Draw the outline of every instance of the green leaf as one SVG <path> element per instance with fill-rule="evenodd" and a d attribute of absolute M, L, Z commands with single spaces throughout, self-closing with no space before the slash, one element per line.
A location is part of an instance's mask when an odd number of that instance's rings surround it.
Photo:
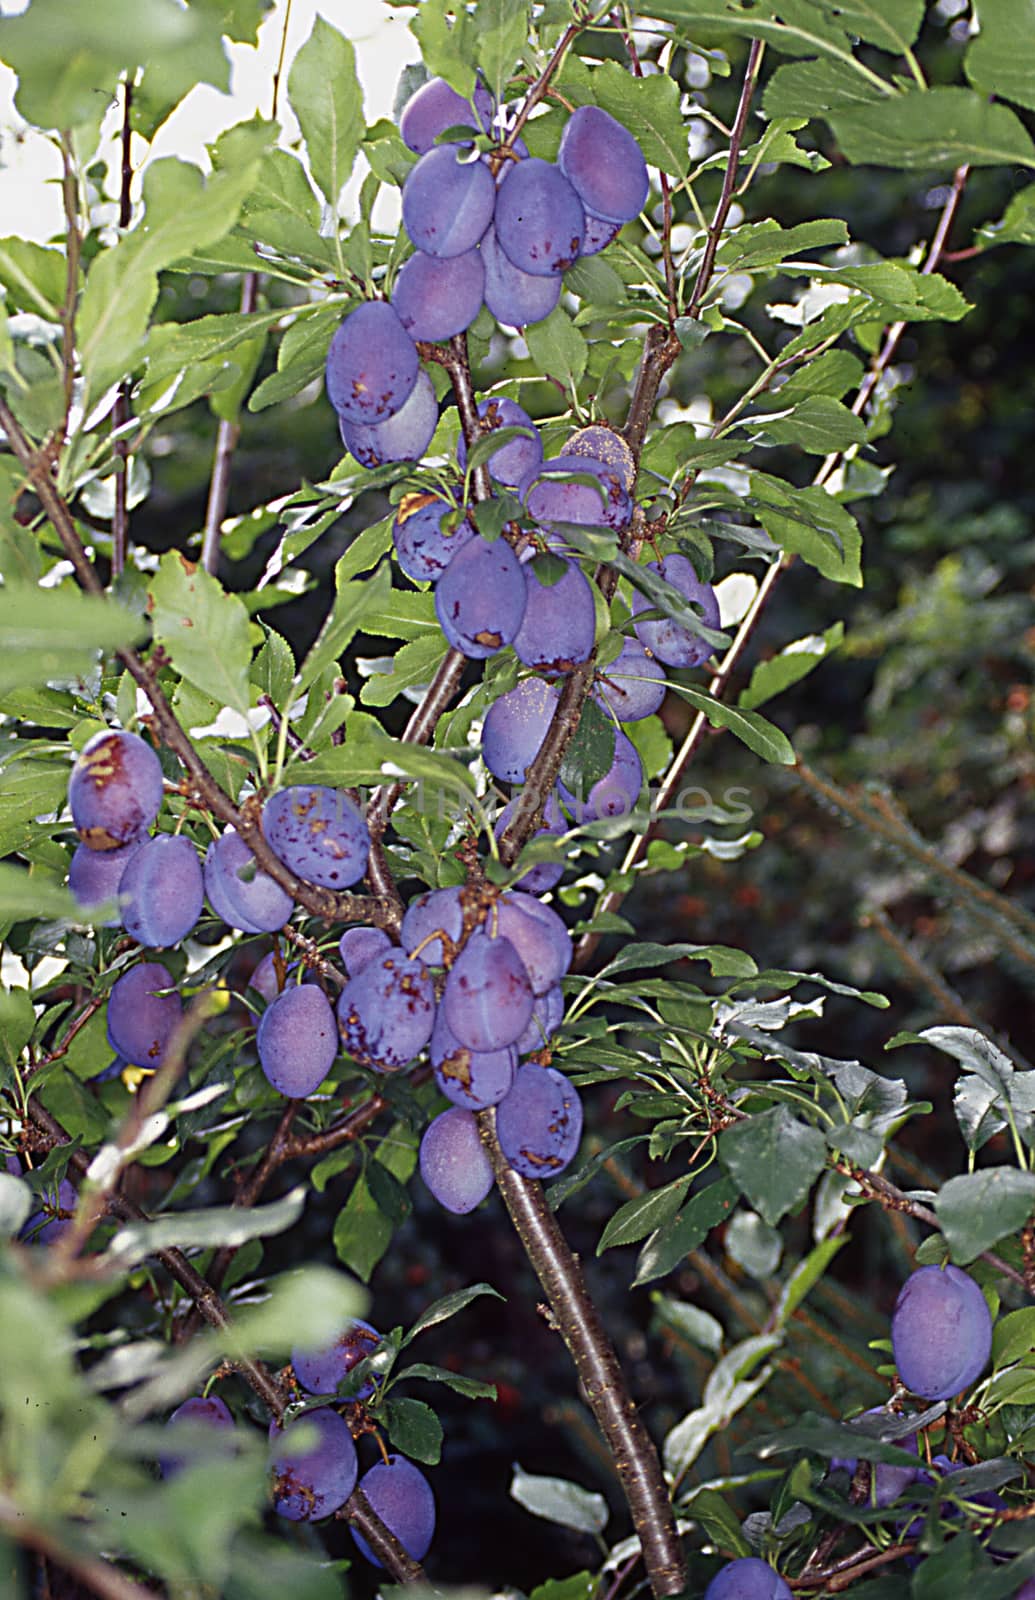
<path fill-rule="evenodd" d="M 6 1063 L 9 1068 L 13 1068 L 20 1058 L 25 1047 L 32 1035 L 36 1021 L 35 1010 L 28 989 L 16 988 L 8 990 L 0 990 L 0 1060 Z"/>
<path fill-rule="evenodd" d="M 303 133 L 310 169 L 314 178 L 332 208 L 336 208 L 342 191 L 350 176 L 365 129 L 362 91 L 356 72 L 354 47 L 338 30 L 318 15 L 309 38 L 296 55 L 288 76 L 288 97 Z"/>
<path fill-rule="evenodd" d="M 1004 1166 L 996 1166 L 952 1178 L 943 1185 L 935 1202 L 935 1211 L 948 1241 L 954 1263 L 967 1264 L 1008 1234 L 1016 1233 L 1026 1224 L 1035 1208 L 1035 1174 Z"/>
<path fill-rule="evenodd" d="M 568 313 L 558 304 L 547 318 L 526 328 L 526 340 L 531 357 L 539 370 L 550 375 L 570 390 L 575 388 L 585 372 L 588 358 L 588 346 L 582 333 L 574 326 Z"/>
<path fill-rule="evenodd" d="M 448 648 L 442 638 L 431 635 L 405 643 L 395 654 L 390 670 L 380 671 L 368 678 L 360 693 L 360 700 L 364 705 L 383 706 L 390 704 L 403 692 L 430 683 Z"/>
<path fill-rule="evenodd" d="M 391 593 L 391 571 L 387 562 L 382 563 L 371 576 L 353 582 L 343 577 L 341 572 L 349 570 L 347 553 L 336 567 L 336 593 L 334 603 L 321 631 L 302 665 L 299 675 L 299 690 L 305 690 L 327 668 L 335 664 L 361 627 L 377 608 L 387 604 Z"/>
<path fill-rule="evenodd" d="M 749 684 L 738 696 L 738 705 L 745 711 L 753 710 L 808 675 L 833 650 L 841 644 L 845 627 L 839 620 L 821 635 L 811 635 L 788 644 L 774 657 L 755 666 Z"/>
<path fill-rule="evenodd" d="M 451 1370 L 424 1363 L 414 1363 L 398 1371 L 397 1375 L 399 1379 L 421 1379 L 425 1381 L 440 1383 L 471 1399 L 485 1398 L 495 1400 L 497 1393 L 496 1385 L 467 1377 Z"/>
<path fill-rule="evenodd" d="M 811 119 L 831 111 L 887 103 L 887 92 L 858 73 L 853 65 L 830 59 L 795 62 L 781 65 L 768 81 L 763 96 L 763 109 L 769 119 Z"/>
<path fill-rule="evenodd" d="M 221 704 L 246 714 L 250 706 L 249 672 L 251 657 L 248 612 L 239 597 L 225 592 L 215 578 L 173 550 L 164 554 L 150 588 L 155 639 L 166 650 L 174 665 L 186 680 Z"/>
<path fill-rule="evenodd" d="M 285 317 L 282 309 L 268 313 L 227 313 L 201 317 L 191 322 L 159 324 L 150 330 L 144 352 L 149 386 L 164 383 L 200 364 L 225 362 L 236 348 L 263 332 L 269 332 Z"/>
<path fill-rule="evenodd" d="M 791 765 L 795 760 L 793 747 L 781 731 L 756 712 L 733 707 L 719 701 L 705 691 L 693 689 L 671 681 L 669 687 L 705 715 L 711 726 L 726 728 L 766 762 Z"/>
<path fill-rule="evenodd" d="M 586 799 L 591 788 L 609 772 L 614 762 L 615 742 L 614 725 L 604 711 L 590 699 L 584 703 L 576 733 L 566 747 L 559 774 L 560 780 L 579 802 Z"/>
<path fill-rule="evenodd" d="M 475 1285 L 449 1294 L 436 1301 L 424 1311 L 404 1336 L 400 1348 L 405 1348 L 421 1333 L 434 1326 L 455 1316 L 476 1298 L 487 1295 L 504 1301 L 505 1297 L 487 1283 L 481 1282 Z"/>
<path fill-rule="evenodd" d="M 964 58 L 964 70 L 970 82 L 985 95 L 1012 101 L 1030 109 L 1035 109 L 1035 21 L 1030 0 L 981 0 L 979 14 L 980 29 L 969 45 Z"/>
<path fill-rule="evenodd" d="M 993 1371 L 998 1371 L 1018 1361 L 1030 1363 L 1035 1347 L 1035 1307 L 1031 1306 L 1009 1312 L 997 1319 L 993 1331 L 992 1354 Z"/>
<path fill-rule="evenodd" d="M 777 1325 L 784 1326 L 822 1277 L 830 1263 L 848 1241 L 850 1237 L 846 1232 L 820 1241 L 790 1273 L 782 1291 L 776 1314 Z"/>
<path fill-rule="evenodd" d="M 776 544 L 796 554 L 831 580 L 861 587 L 861 536 L 855 519 L 823 489 L 817 487 L 795 488 L 767 474 L 753 472 L 750 476 L 751 492 L 746 504 Z"/>
<path fill-rule="evenodd" d="M 977 237 L 980 243 L 987 247 L 1008 243 L 1035 244 L 1035 183 L 1015 194 L 1011 199 L 1002 218 L 997 222 L 985 224 L 978 232 Z"/>
<path fill-rule="evenodd" d="M 726 35 L 759 38 L 784 54 L 830 56 L 851 62 L 852 41 L 840 20 L 841 9 L 852 12 L 854 29 L 859 27 L 860 17 L 865 29 L 888 26 L 881 21 L 885 14 L 895 16 L 901 8 L 903 19 L 897 26 L 909 28 L 909 18 L 915 14 L 922 0 L 904 0 L 899 9 L 897 0 L 873 0 L 868 6 L 851 0 L 843 8 L 838 0 L 755 0 L 746 10 L 739 0 L 655 0 L 650 15 L 679 24 L 697 34 L 720 38 Z"/>
<path fill-rule="evenodd" d="M 687 1415 L 666 1436 L 663 1447 L 663 1458 L 667 1473 L 676 1478 L 681 1478 L 697 1458 L 708 1438 L 715 1432 L 726 1428 L 732 1419 L 768 1381 L 773 1369 L 768 1365 L 759 1366 L 782 1342 L 779 1334 L 763 1334 L 747 1339 L 736 1345 L 717 1363 L 706 1381 L 701 1406 Z"/>
<path fill-rule="evenodd" d="M 296 394 L 308 385 L 323 376 L 330 341 L 340 321 L 340 307 L 328 305 L 324 314 L 306 318 L 291 325 L 286 331 L 277 351 L 276 371 L 263 379 L 249 398 L 248 409 L 254 413 Z"/>
<path fill-rule="evenodd" d="M 613 116 L 636 138 L 648 163 L 679 179 L 686 177 L 689 165 L 687 127 L 681 111 L 681 91 L 678 81 L 667 73 L 657 73 L 637 78 L 616 61 L 607 61 L 592 73 L 592 91 L 598 106 Z"/>
<path fill-rule="evenodd" d="M 9 1238 L 19 1233 L 29 1216 L 33 1206 L 33 1194 L 28 1185 L 14 1175 L 0 1170 L 0 1237 Z"/>
<path fill-rule="evenodd" d="M 434 1410 L 424 1402 L 412 1398 L 391 1396 L 387 1399 L 384 1406 L 385 1423 L 391 1443 L 405 1456 L 428 1465 L 436 1465 L 440 1461 L 443 1433 L 441 1424 Z"/>
<path fill-rule="evenodd" d="M 596 1575 L 587 1571 L 582 1571 L 561 1579 L 549 1579 L 535 1587 L 531 1592 L 528 1600 L 592 1600 L 596 1592 L 598 1581 Z"/>
<path fill-rule="evenodd" d="M 925 170 L 953 168 L 965 163 L 975 166 L 1008 166 L 1016 163 L 1035 168 L 1035 145 L 1018 116 L 1006 106 L 992 103 L 976 91 L 947 85 L 926 90 L 911 89 L 887 102 L 830 113 L 829 120 L 845 159 L 854 164 Z"/>
<path fill-rule="evenodd" d="M 497 102 L 506 98 L 504 90 L 517 62 L 527 47 L 531 25 L 527 0 L 481 0 L 472 17 L 478 42 L 477 60 L 486 84 Z"/>
<path fill-rule="evenodd" d="M 0 239 L 0 285 L 7 290 L 9 311 L 29 311 L 50 321 L 58 321 L 64 299 L 67 274 L 66 258 L 62 251 L 13 237 Z"/>
<path fill-rule="evenodd" d="M 755 270 L 776 265 L 799 255 L 804 251 L 829 246 L 840 246 L 849 243 L 848 227 L 840 219 L 816 219 L 783 230 L 771 217 L 756 223 L 745 223 L 726 236 L 717 253 L 717 263 L 731 270 Z"/>
<path fill-rule="evenodd" d="M 596 1248 L 597 1256 L 609 1248 L 635 1242 L 658 1229 L 671 1219 L 679 1209 L 685 1192 L 692 1180 L 691 1175 L 685 1175 L 660 1188 L 635 1197 L 620 1207 L 610 1219 L 604 1229 Z"/>
<path fill-rule="evenodd" d="M 419 42 L 424 63 L 430 74 L 444 77 L 458 93 L 470 98 L 474 90 L 477 43 L 473 21 L 464 8 L 455 6 L 451 0 L 423 0 L 410 24 L 411 30 Z"/>
<path fill-rule="evenodd" d="M 209 12 L 216 18 L 224 34 L 233 41 L 241 43 L 257 44 L 258 28 L 263 19 L 273 8 L 275 0 L 192 0 L 193 8 Z"/>
<path fill-rule="evenodd" d="M 669 945 L 652 942 L 635 941 L 626 944 L 598 975 L 602 979 L 609 979 L 621 972 L 633 969 L 659 967 L 684 959 L 707 961 L 713 976 L 745 978 L 755 976 L 758 971 L 757 964 L 748 953 L 731 947 L 709 945 L 705 946 L 679 942 Z"/>
<path fill-rule="evenodd" d="M 281 1199 L 266 1205 L 249 1208 L 226 1206 L 167 1214 L 147 1223 L 135 1222 L 122 1225 L 114 1235 L 103 1260 L 124 1269 L 141 1261 L 161 1250 L 172 1248 L 204 1248 L 240 1245 L 251 1239 L 284 1232 L 297 1222 L 305 1206 L 306 1188 L 299 1185 Z"/>
<path fill-rule="evenodd" d="M 0 656 L 0 692 L 23 685 L 41 686 L 49 680 L 86 675 L 96 662 L 97 652 L 132 646 L 146 636 L 146 624 L 117 602 L 106 597 L 88 595 L 70 587 L 46 588 L 14 581 L 0 587 L 0 634 L 5 644 Z"/>
<path fill-rule="evenodd" d="M 730 1178 L 726 1177 L 713 1182 L 693 1196 L 680 1213 L 649 1238 L 639 1257 L 631 1287 L 637 1287 L 665 1276 L 679 1265 L 689 1253 L 701 1245 L 713 1227 L 728 1219 L 739 1194 L 738 1185 Z"/>
<path fill-rule="evenodd" d="M 772 445 L 797 446 L 810 453 L 824 455 L 864 443 L 866 439 L 866 427 L 862 420 L 839 401 L 829 396 L 816 394 L 806 396 L 785 415 L 781 412 L 771 417 L 755 414 L 738 419 L 736 426 L 746 429 L 757 439 Z"/>
<path fill-rule="evenodd" d="M 34 870 L 28 870 L 10 863 L 0 862 L 0 923 L 8 923 L 26 918 L 37 920 L 42 917 L 75 920 L 78 915 L 78 905 L 71 893 L 57 882 Z"/>
<path fill-rule="evenodd" d="M 603 1496 L 589 1491 L 567 1480 L 553 1477 L 526 1473 L 519 1464 L 515 1464 L 510 1486 L 510 1496 L 534 1515 L 582 1533 L 600 1535 L 609 1520 L 609 1508 Z"/>
<path fill-rule="evenodd" d="M 752 1205 L 772 1227 L 785 1215 L 797 1210 L 804 1202 L 811 1186 L 826 1164 L 826 1141 L 817 1129 L 800 1121 L 783 1105 L 756 1113 L 724 1130 L 719 1139 L 719 1154 L 723 1164 L 737 1181 Z"/>

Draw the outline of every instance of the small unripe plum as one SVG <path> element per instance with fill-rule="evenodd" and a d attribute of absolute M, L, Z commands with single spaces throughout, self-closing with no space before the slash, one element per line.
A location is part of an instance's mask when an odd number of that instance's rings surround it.
<path fill-rule="evenodd" d="M 403 572 L 415 582 L 438 582 L 454 556 L 477 532 L 472 523 L 449 502 L 427 493 L 415 492 L 404 495 L 397 508 L 392 534 L 398 562 Z"/>
<path fill-rule="evenodd" d="M 417 249 L 436 257 L 447 258 L 462 255 L 475 247 L 492 221 L 496 197 L 496 187 L 489 167 L 479 160 L 461 160 L 457 145 L 438 145 L 423 155 L 407 176 L 402 193 L 402 216 L 407 233 Z"/>
<path fill-rule="evenodd" d="M 890 1325 L 894 1358 L 901 1381 L 912 1393 L 931 1400 L 949 1399 L 972 1385 L 983 1372 L 991 1355 L 992 1319 L 985 1299 L 975 1280 L 955 1266 L 922 1266 L 907 1279 L 899 1294 Z"/>
<path fill-rule="evenodd" d="M 378 1462 L 363 1475 L 359 1485 L 378 1517 L 396 1537 L 413 1560 L 421 1561 L 430 1546 L 434 1532 L 436 1515 L 433 1492 L 424 1475 L 405 1457 L 391 1453 L 386 1461 Z M 362 1536 L 352 1527 L 352 1536 L 364 1557 L 376 1567 L 383 1566 Z"/>
<path fill-rule="evenodd" d="M 736 1559 L 722 1568 L 710 1582 L 704 1596 L 704 1600 L 793 1600 L 792 1592 L 787 1584 L 766 1561 L 754 1557 Z"/>
<path fill-rule="evenodd" d="M 531 472 L 536 471 L 544 458 L 540 434 L 526 411 L 512 400 L 500 397 L 489 397 L 478 404 L 478 415 L 491 434 L 493 430 L 520 427 L 529 430 L 528 436 L 517 436 L 495 452 L 489 459 L 488 468 L 491 478 L 508 487 L 515 487 Z M 466 469 L 467 461 L 466 441 L 462 432 L 457 443 L 457 460 L 461 469 Z"/>
<path fill-rule="evenodd" d="M 432 382 L 422 369 L 417 375 L 409 395 L 395 413 L 376 424 L 356 424 L 339 415 L 339 430 L 343 444 L 356 461 L 369 469 L 396 462 L 421 459 L 430 443 L 438 423 L 439 409 Z"/>
<path fill-rule="evenodd" d="M 559 301 L 563 280 L 560 271 L 547 276 L 534 275 L 515 266 L 499 245 L 494 228 L 489 227 L 480 244 L 485 270 L 484 300 L 489 311 L 498 322 L 508 327 L 522 327 L 541 321 L 551 313 Z"/>
<path fill-rule="evenodd" d="M 187 1400 L 174 1410 L 165 1426 L 171 1440 L 175 1437 L 177 1429 L 188 1423 L 199 1428 L 203 1427 L 215 1430 L 228 1430 L 234 1428 L 234 1419 L 229 1409 L 220 1397 L 212 1395 L 207 1397 L 195 1396 Z M 170 1441 L 159 1461 L 159 1470 L 163 1479 L 170 1480 L 176 1477 L 191 1463 L 194 1454 L 178 1453 Z"/>
<path fill-rule="evenodd" d="M 440 342 L 464 331 L 474 322 L 482 306 L 485 281 L 485 269 L 482 255 L 476 247 L 459 255 L 442 258 L 418 250 L 403 265 L 396 280 L 391 302 L 406 330 L 414 340 Z"/>
<path fill-rule="evenodd" d="M 476 1208 L 490 1192 L 494 1180 L 491 1163 L 480 1141 L 476 1120 L 472 1111 L 453 1106 L 435 1118 L 426 1129 L 420 1144 L 419 1162 L 422 1178 L 435 1199 L 446 1209 L 456 1214 L 465 1214 Z"/>
<path fill-rule="evenodd" d="M 182 1002 L 175 990 L 172 975 L 161 963 L 141 963 L 130 968 L 116 979 L 109 994 L 107 1010 L 107 1035 L 112 1048 L 127 1061 L 141 1067 L 155 1068 L 159 1065 L 182 1015 Z"/>
<path fill-rule="evenodd" d="M 439 623 L 450 645 L 472 659 L 485 659 L 513 641 L 519 630 L 527 604 L 527 582 L 524 568 L 504 538 L 491 542 L 477 535 L 465 544 L 454 556 L 435 589 L 435 608 Z"/>
<path fill-rule="evenodd" d="M 707 662 L 714 648 L 702 637 L 670 617 L 661 616 L 653 619 L 634 622 L 635 632 L 642 645 L 664 664 L 678 668 L 695 667 Z M 673 552 L 660 561 L 646 564 L 700 612 L 702 623 L 711 628 L 718 628 L 720 623 L 719 603 L 713 586 L 699 579 L 688 557 Z M 656 609 L 649 597 L 634 589 L 632 596 L 633 617 L 646 610 Z"/>
<path fill-rule="evenodd" d="M 301 784 L 279 790 L 265 804 L 262 819 L 263 831 L 271 848 L 292 873 L 312 883 L 333 889 L 346 888 L 357 882 L 365 873 L 370 843 L 369 831 L 361 811 L 342 790 L 323 785 Z"/>
<path fill-rule="evenodd" d="M 535 276 L 551 277 L 571 266 L 578 257 L 585 228 L 584 210 L 578 195 L 559 167 L 548 161 L 532 157 L 506 168 L 496 198 L 493 222 L 497 243 L 512 264 L 523 272 Z"/>
<path fill-rule="evenodd" d="M 377 425 L 397 413 L 412 393 L 421 367 L 416 345 L 403 326 L 394 308 L 382 300 L 362 302 L 348 315 L 331 340 L 326 363 L 326 390 L 334 410 L 350 425 Z"/>
<path fill-rule="evenodd" d="M 267 1079 L 276 1090 L 289 1098 L 304 1098 L 313 1093 L 330 1071 L 338 1051 L 338 1033 L 334 1011 L 323 991 L 314 983 L 288 987 L 270 1003 L 259 1021 L 256 1042 L 260 1063 Z"/>
<path fill-rule="evenodd" d="M 334 1395 L 351 1370 L 375 1352 L 381 1342 L 381 1334 L 367 1322 L 357 1319 L 348 1325 L 334 1342 L 317 1350 L 298 1345 L 292 1349 L 291 1358 L 296 1380 L 308 1393 L 318 1396 Z M 353 1399 L 367 1400 L 374 1392 L 375 1382 L 369 1379 L 356 1389 Z"/>
<path fill-rule="evenodd" d="M 151 746 L 130 731 L 106 729 L 93 736 L 82 749 L 70 775 L 68 801 L 80 840 L 91 849 L 101 851 L 115 850 L 141 838 L 155 820 L 163 798 L 163 778 L 159 760 Z"/>
<path fill-rule="evenodd" d="M 349 1498 L 356 1483 L 358 1468 L 356 1451 L 349 1428 L 340 1415 L 329 1408 L 320 1408 L 306 1413 L 282 1429 L 275 1421 L 270 1427 L 272 1484 L 274 1507 L 279 1514 L 292 1521 L 315 1521 L 332 1514 Z M 304 1428 L 310 1435 L 315 1429 L 316 1441 L 301 1451 L 286 1448 L 293 1432 Z"/>
<path fill-rule="evenodd" d="M 201 864 L 193 843 L 185 837 L 160 833 L 142 844 L 124 870 L 119 887 L 119 893 L 127 898 L 122 911 L 122 921 L 127 933 L 144 945 L 158 947 L 175 945 L 192 931 L 201 915 L 204 899 L 204 888 Z"/>

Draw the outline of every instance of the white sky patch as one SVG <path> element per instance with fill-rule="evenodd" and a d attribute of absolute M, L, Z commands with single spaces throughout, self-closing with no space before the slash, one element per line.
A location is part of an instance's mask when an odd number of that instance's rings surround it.
<path fill-rule="evenodd" d="M 298 127 L 287 100 L 286 79 L 294 56 L 310 34 L 318 14 L 343 33 L 355 46 L 367 124 L 390 116 L 398 80 L 405 65 L 419 59 L 419 49 L 406 24 L 409 12 L 388 11 L 382 0 L 292 0 L 278 114 L 285 145 L 297 139 Z M 272 109 L 272 85 L 283 34 L 286 0 L 278 0 L 259 30 L 257 47 L 228 43 L 226 47 L 231 64 L 231 93 L 225 94 L 206 84 L 198 84 L 167 119 L 147 153 L 147 159 L 174 156 L 209 169 L 206 146 L 228 127 L 259 114 L 268 118 Z M 42 243 L 63 233 L 59 153 L 44 136 L 27 127 L 14 109 L 15 73 L 0 64 L 0 233 Z M 117 158 L 118 108 L 109 119 L 109 146 L 101 151 L 110 168 L 109 198 L 113 198 Z M 398 216 L 397 196 L 393 191 L 376 213 L 377 225 L 393 227 Z M 12 16 L 26 9 L 24 0 L 0 0 L 0 16 Z M 358 187 L 358 177 L 347 188 L 342 208 L 347 215 Z M 137 141 L 133 160 L 138 167 L 145 153 Z"/>

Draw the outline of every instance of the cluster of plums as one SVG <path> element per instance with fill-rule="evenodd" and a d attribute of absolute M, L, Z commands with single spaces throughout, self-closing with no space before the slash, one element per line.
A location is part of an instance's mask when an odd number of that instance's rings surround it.
<path fill-rule="evenodd" d="M 436 1516 L 434 1496 L 426 1477 L 409 1459 L 397 1454 L 388 1455 L 360 1474 L 358 1452 L 347 1420 L 332 1404 L 316 1407 L 283 1426 L 274 1421 L 269 1428 L 271 1494 L 275 1511 L 290 1521 L 315 1521 L 336 1513 L 359 1486 L 377 1515 L 415 1561 L 422 1560 L 432 1541 Z M 351 1321 L 330 1345 L 317 1350 L 297 1346 L 291 1353 L 295 1380 L 307 1396 L 334 1399 L 355 1367 L 376 1352 L 382 1336 L 368 1323 L 358 1320 Z M 175 1409 L 167 1425 L 167 1444 L 158 1465 L 167 1480 L 183 1471 L 197 1455 L 201 1428 L 225 1430 L 235 1427 L 233 1415 L 221 1397 L 194 1396 Z M 374 1393 L 374 1383 L 370 1379 L 346 1393 L 344 1399 L 364 1401 Z M 352 1528 L 352 1537 L 363 1556 L 377 1567 L 382 1565 L 362 1535 Z M 303 1429 L 310 1435 L 307 1441 L 300 1436 Z"/>
<path fill-rule="evenodd" d="M 467 1212 L 486 1198 L 493 1173 L 478 1136 L 473 1112 L 496 1105 L 498 1138 L 509 1163 L 524 1176 L 546 1178 L 561 1172 L 577 1151 L 583 1121 L 577 1092 L 560 1072 L 525 1058 L 543 1050 L 564 1015 L 560 984 L 573 956 L 571 936 L 557 912 L 523 889 L 498 894 L 449 887 L 414 898 L 403 917 L 398 945 L 377 927 L 350 927 L 338 943 L 346 979 L 334 1007 L 319 983 L 277 969 L 272 953 L 259 965 L 252 984 L 267 1002 L 257 1025 L 257 1051 L 263 1071 L 275 1090 L 294 1099 L 311 1095 L 328 1075 L 342 1045 L 355 1062 L 381 1073 L 401 1072 L 428 1052 L 437 1083 L 452 1106 L 430 1124 L 421 1147 L 421 1172 L 435 1197 L 454 1212 Z M 147 834 L 162 803 L 161 770 L 153 750 L 136 734 L 112 729 L 90 740 L 73 769 L 68 798 L 80 839 L 74 889 L 92 900 L 112 891 L 97 881 L 111 858 L 131 852 L 118 880 L 124 925 L 145 945 L 174 943 L 191 931 L 200 912 L 203 891 L 222 920 L 247 933 L 278 930 L 294 910 L 291 896 L 258 868 L 245 842 L 230 828 L 209 846 L 203 870 L 189 839 Z M 280 791 L 265 803 L 261 821 L 267 841 L 290 871 L 328 887 L 354 883 L 365 869 L 369 838 L 363 816 L 346 794 L 320 785 L 300 785 Z M 159 961 L 130 965 L 113 983 L 107 1003 L 107 1033 L 117 1062 L 153 1068 L 164 1058 L 184 1012 L 171 972 Z M 150 865 L 142 880 L 135 869 L 142 859 Z"/>
<path fill-rule="evenodd" d="M 580 256 L 600 252 L 644 206 L 649 186 L 645 160 L 634 137 L 609 114 L 592 105 L 577 109 L 566 124 L 556 164 L 530 156 L 520 139 L 501 144 L 492 155 L 479 156 L 467 139 L 439 142 L 440 136 L 461 125 L 502 140 L 491 95 L 479 84 L 471 105 L 439 77 L 424 84 L 405 106 L 399 126 L 403 140 L 419 158 L 406 179 L 402 195 L 403 225 L 415 249 L 398 274 L 390 301 L 370 301 L 353 310 L 333 339 L 327 361 L 327 391 L 339 418 L 342 439 L 350 453 L 366 467 L 422 457 L 438 422 L 438 406 L 431 381 L 421 367 L 416 341 L 442 342 L 468 329 L 484 305 L 505 326 L 522 327 L 546 317 L 559 302 L 563 272 Z"/>

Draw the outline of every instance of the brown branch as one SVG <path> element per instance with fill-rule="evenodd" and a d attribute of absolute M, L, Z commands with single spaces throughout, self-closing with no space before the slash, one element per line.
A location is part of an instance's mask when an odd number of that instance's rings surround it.
<path fill-rule="evenodd" d="M 558 1328 L 570 1352 L 587 1401 L 607 1443 L 636 1529 L 654 1596 L 677 1595 L 687 1584 L 682 1548 L 657 1452 L 629 1393 L 622 1368 L 586 1286 L 578 1260 L 571 1251 L 539 1183 L 523 1178 L 511 1168 L 498 1145 L 492 1109 L 476 1114 L 481 1139 L 492 1163 L 497 1185 L 517 1233 L 549 1301 Z"/>
<path fill-rule="evenodd" d="M 918 1548 L 918 1540 L 908 1540 L 879 1551 L 874 1551 L 871 1545 L 866 1545 L 848 1557 L 823 1571 L 802 1578 L 786 1580 L 792 1591 L 801 1592 L 824 1589 L 827 1594 L 839 1593 L 848 1588 L 863 1574 L 912 1554 Z"/>
<path fill-rule="evenodd" d="M 128 538 L 128 497 L 129 443 L 125 437 L 116 437 L 114 448 L 115 459 L 111 570 L 114 578 L 124 571 Z M 121 134 L 121 158 L 119 216 L 119 228 L 126 231 L 132 219 L 132 190 L 133 170 L 131 158 L 132 129 L 131 124 L 132 84 L 128 77 L 123 82 L 123 116 Z M 131 386 L 127 379 L 120 384 L 112 416 L 112 431 L 117 435 L 131 419 Z"/>
<path fill-rule="evenodd" d="M 75 321 L 82 240 L 79 230 L 77 181 L 73 163 L 70 137 L 66 134 L 61 137 L 63 207 L 66 221 L 66 288 L 61 314 L 62 336 L 63 417 L 58 444 L 62 445 L 66 439 L 73 397 L 75 376 Z"/>
<path fill-rule="evenodd" d="M 547 93 L 551 81 L 568 51 L 585 24 L 580 21 L 569 24 L 536 82 L 530 89 L 502 147 L 506 150 L 511 148 L 525 125 L 532 111 Z"/>
<path fill-rule="evenodd" d="M 220 538 L 228 501 L 233 457 L 240 434 L 239 421 L 222 418 L 219 422 L 205 518 L 200 564 L 206 572 L 214 574 L 218 565 Z M 239 309 L 243 315 L 255 312 L 258 294 L 259 273 L 251 272 L 244 275 Z"/>
<path fill-rule="evenodd" d="M 703 299 L 711 281 L 719 242 L 733 201 L 740 156 L 751 102 L 756 88 L 764 47 L 760 40 L 752 40 L 737 110 L 730 138 L 730 148 L 719 199 L 707 236 L 705 248 L 694 289 L 687 308 L 687 316 L 698 317 Z"/>

